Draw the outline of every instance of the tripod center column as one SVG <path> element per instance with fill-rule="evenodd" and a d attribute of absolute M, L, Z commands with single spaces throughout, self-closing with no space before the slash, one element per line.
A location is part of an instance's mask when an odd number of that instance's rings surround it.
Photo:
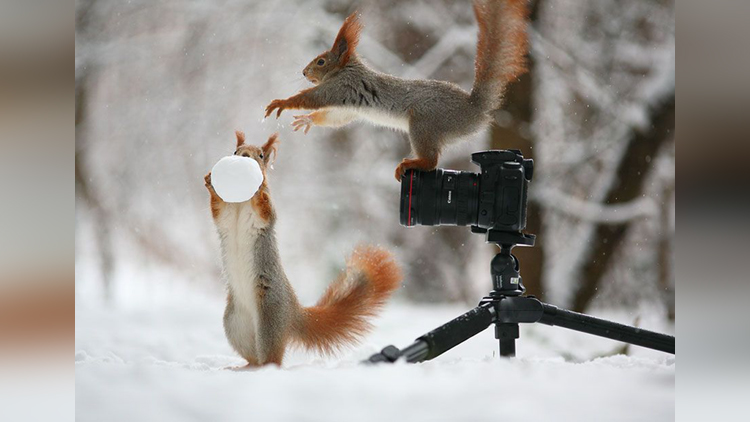
<path fill-rule="evenodd" d="M 515 357 L 516 352 L 515 347 L 515 340 L 519 338 L 520 335 L 519 330 L 519 325 L 511 323 L 497 323 L 495 327 L 495 336 L 499 341 L 499 352 L 501 357 Z"/>

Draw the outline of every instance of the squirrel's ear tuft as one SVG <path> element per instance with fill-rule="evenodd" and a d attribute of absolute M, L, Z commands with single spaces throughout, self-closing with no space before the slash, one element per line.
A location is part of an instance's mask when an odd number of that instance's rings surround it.
<path fill-rule="evenodd" d="M 235 132 L 237 139 L 237 149 L 245 143 L 245 136 L 244 132 L 237 130 Z"/>
<path fill-rule="evenodd" d="M 264 162 L 267 164 L 271 162 L 271 155 L 273 152 L 274 160 L 277 154 L 277 145 L 279 141 L 278 138 L 278 133 L 273 133 L 269 138 L 265 144 L 261 148 L 264 155 Z"/>
<path fill-rule="evenodd" d="M 346 18 L 335 40 L 331 51 L 338 59 L 340 65 L 345 65 L 354 53 L 359 40 L 360 34 L 363 27 L 359 20 L 359 14 L 355 11 Z"/>

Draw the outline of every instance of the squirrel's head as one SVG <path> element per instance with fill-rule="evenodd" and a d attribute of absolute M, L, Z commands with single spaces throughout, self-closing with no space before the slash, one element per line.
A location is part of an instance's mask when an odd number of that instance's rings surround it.
<path fill-rule="evenodd" d="M 245 144 L 245 134 L 240 131 L 236 131 L 237 143 L 237 147 L 234 155 L 252 158 L 257 161 L 263 173 L 265 183 L 266 170 L 274 161 L 277 153 L 278 133 L 272 134 L 262 146 L 249 145 Z"/>
<path fill-rule="evenodd" d="M 311 82 L 316 85 L 322 82 L 328 77 L 335 74 L 346 65 L 355 54 L 355 50 L 358 43 L 362 28 L 357 12 L 354 12 L 346 18 L 337 36 L 331 49 L 320 54 L 307 65 L 303 71 L 303 75 Z"/>

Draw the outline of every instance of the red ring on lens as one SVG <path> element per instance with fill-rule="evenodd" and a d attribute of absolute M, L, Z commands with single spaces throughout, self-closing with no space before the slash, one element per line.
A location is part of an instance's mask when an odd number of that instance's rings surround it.
<path fill-rule="evenodd" d="M 413 225 L 412 222 L 411 217 L 412 205 L 411 207 L 412 199 L 412 194 L 414 174 L 414 170 L 412 169 L 411 168 L 410 179 L 409 197 L 409 201 L 408 208 L 409 206 L 408 215 L 407 226 Z"/>

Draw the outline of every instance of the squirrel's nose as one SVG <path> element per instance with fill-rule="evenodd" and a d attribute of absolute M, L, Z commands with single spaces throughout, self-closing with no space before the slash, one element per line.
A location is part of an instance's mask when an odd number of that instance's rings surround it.
<path fill-rule="evenodd" d="M 303 76 L 306 76 L 306 70 L 305 68 L 302 72 Z"/>

